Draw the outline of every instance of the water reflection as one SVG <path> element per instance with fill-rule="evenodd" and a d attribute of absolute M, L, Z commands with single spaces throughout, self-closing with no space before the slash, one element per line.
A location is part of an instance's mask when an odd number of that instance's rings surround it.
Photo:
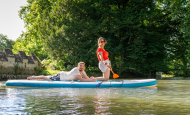
<path fill-rule="evenodd" d="M 177 81 L 168 81 L 164 80 L 162 81 L 158 81 L 158 87 L 150 88 L 103 88 L 105 89 L 97 88 L 37 88 L 5 88 L 4 83 L 0 82 L 0 114 L 128 114 L 150 114 L 154 115 L 163 114 L 190 114 L 189 110 L 190 106 L 190 92 L 189 87 L 190 81 L 179 80 Z"/>
<path fill-rule="evenodd" d="M 0 113 L 3 114 L 3 112 L 10 114 L 14 113 L 21 114 L 31 113 L 32 114 L 53 114 L 51 113 L 60 114 L 103 114 L 101 113 L 108 114 L 112 114 L 111 110 L 114 108 L 119 108 L 122 103 L 118 104 L 122 98 L 138 96 L 136 97 L 141 98 L 146 98 L 145 94 L 146 95 L 150 95 L 153 94 L 157 92 L 157 89 L 147 88 L 128 88 L 130 89 L 124 88 L 121 89 L 117 88 L 108 88 L 102 89 L 96 88 L 98 89 L 88 88 L 47 88 L 49 89 L 43 88 L 25 88 L 6 88 L 6 95 L 2 98 L 0 99 L 1 105 L 4 109 L 0 109 L 1 112 Z"/>

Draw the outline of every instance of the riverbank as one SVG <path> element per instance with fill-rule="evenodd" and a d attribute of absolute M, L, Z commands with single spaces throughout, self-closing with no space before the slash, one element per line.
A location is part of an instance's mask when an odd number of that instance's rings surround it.
<path fill-rule="evenodd" d="M 178 78 L 178 76 L 163 74 L 159 75 L 157 75 L 156 79 L 159 80 L 190 80 L 190 77 L 180 76 Z M 122 74 L 124 75 L 119 75 L 120 77 L 115 80 L 128 79 L 155 79 L 151 76 L 142 76 L 131 74 Z M 29 76 L 19 75 L 16 77 L 17 76 L 3 77 L 0 76 L 0 81 L 7 81 L 9 79 L 25 79 Z M 59 70 L 44 70 L 40 72 L 39 75 L 55 75 L 57 73 L 61 71 Z M 102 73 L 101 72 L 97 72 L 87 71 L 87 75 L 90 76 L 99 77 L 97 76 L 102 76 Z M 110 80 L 112 80 L 112 72 L 110 75 Z"/>
<path fill-rule="evenodd" d="M 190 77 L 188 76 L 177 76 L 171 75 L 163 74 L 155 79 L 160 80 L 190 80 Z"/>
<path fill-rule="evenodd" d="M 156 80 L 190 80 L 190 77 L 163 77 L 158 79 Z"/>

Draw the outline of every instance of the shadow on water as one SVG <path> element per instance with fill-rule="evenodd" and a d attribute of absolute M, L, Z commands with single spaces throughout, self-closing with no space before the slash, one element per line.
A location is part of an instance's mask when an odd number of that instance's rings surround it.
<path fill-rule="evenodd" d="M 157 87 L 135 88 L 102 88 L 104 89 L 98 88 L 13 88 L 1 87 L 2 83 L 0 81 L 0 88 L 5 89 L 0 91 L 0 114 L 133 114 L 150 114 L 154 115 L 161 114 L 188 114 L 189 102 L 190 99 L 188 95 L 190 94 L 189 88 L 187 86 L 190 82 L 190 81 L 170 81 L 160 80 Z"/>
<path fill-rule="evenodd" d="M 151 95 L 156 93 L 158 89 L 154 88 L 106 88 L 102 89 L 96 88 L 5 88 L 5 91 L 3 96 L 0 100 L 1 104 L 0 114 L 6 113 L 10 114 L 14 113 L 21 114 L 53 114 L 51 113 L 60 114 L 102 114 L 100 113 L 109 114 L 113 113 L 115 112 L 111 110 L 120 106 L 118 105 L 114 105 L 117 103 L 114 101 L 119 101 L 118 97 L 119 98 L 122 99 L 122 98 L 139 96 L 139 98 L 144 98 L 145 93 Z"/>

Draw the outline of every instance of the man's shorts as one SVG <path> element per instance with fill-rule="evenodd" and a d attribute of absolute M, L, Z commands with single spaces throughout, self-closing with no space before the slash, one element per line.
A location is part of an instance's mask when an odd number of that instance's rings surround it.
<path fill-rule="evenodd" d="M 99 68 L 102 72 L 106 72 L 106 71 L 110 70 L 107 65 L 109 65 L 110 66 L 111 66 L 111 62 L 108 60 L 103 61 L 105 62 L 99 61 Z M 104 63 L 108 63 L 107 64 L 106 66 Z"/>
<path fill-rule="evenodd" d="M 49 78 L 51 80 L 56 81 L 60 81 L 60 73 L 57 74 Z"/>

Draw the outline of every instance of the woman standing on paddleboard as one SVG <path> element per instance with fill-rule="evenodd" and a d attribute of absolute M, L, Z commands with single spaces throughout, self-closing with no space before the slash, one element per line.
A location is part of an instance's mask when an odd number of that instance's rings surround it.
<path fill-rule="evenodd" d="M 98 40 L 98 46 L 99 46 L 96 53 L 97 53 L 97 55 L 99 62 L 99 68 L 102 72 L 103 73 L 103 77 L 97 77 L 97 80 L 101 81 L 105 81 L 109 80 L 110 74 L 110 69 L 107 67 L 112 65 L 111 64 L 111 63 L 108 56 L 109 56 L 109 54 L 104 48 L 104 47 L 107 42 L 105 39 L 106 38 L 100 37 Z"/>

